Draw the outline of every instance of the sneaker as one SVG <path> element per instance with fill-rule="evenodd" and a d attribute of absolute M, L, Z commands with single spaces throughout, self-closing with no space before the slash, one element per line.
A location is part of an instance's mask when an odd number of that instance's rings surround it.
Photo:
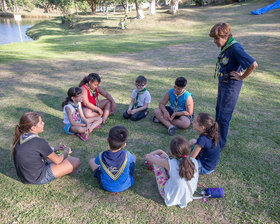
<path fill-rule="evenodd" d="M 152 119 L 153 123 L 159 123 L 159 121 L 154 115 Z"/>
<path fill-rule="evenodd" d="M 176 126 L 170 126 L 168 129 L 168 134 L 171 136 L 175 135 L 177 128 Z"/>

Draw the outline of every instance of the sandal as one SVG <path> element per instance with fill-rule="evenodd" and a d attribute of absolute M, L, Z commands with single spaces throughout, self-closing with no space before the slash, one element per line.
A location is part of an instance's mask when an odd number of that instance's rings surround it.
<path fill-rule="evenodd" d="M 89 138 L 85 136 L 87 135 L 83 134 L 77 133 L 79 134 L 75 134 L 83 141 L 87 141 L 88 139 Z"/>

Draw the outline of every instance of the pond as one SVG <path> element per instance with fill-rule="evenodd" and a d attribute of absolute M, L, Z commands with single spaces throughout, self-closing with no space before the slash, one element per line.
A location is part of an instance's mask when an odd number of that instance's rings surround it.
<path fill-rule="evenodd" d="M 31 18 L 25 19 L 24 18 L 20 21 L 17 21 L 16 22 L 14 18 L 1 18 L 0 16 L 0 45 L 16 42 L 20 42 L 31 41 L 33 40 L 24 33 L 28 30 L 27 29 L 40 22 L 44 20 L 41 19 L 29 19 Z"/>

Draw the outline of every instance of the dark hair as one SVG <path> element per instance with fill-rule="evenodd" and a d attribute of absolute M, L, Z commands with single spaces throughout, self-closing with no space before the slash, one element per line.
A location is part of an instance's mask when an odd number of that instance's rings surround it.
<path fill-rule="evenodd" d="M 212 139 L 215 146 L 216 148 L 219 138 L 218 123 L 213 121 L 215 120 L 209 115 L 211 114 L 205 113 L 198 113 L 197 116 L 197 121 L 199 126 L 203 126 L 205 127 L 205 131 L 202 133 L 200 134 L 203 135 L 207 136 L 211 139 Z"/>
<path fill-rule="evenodd" d="M 128 135 L 128 130 L 124 127 L 120 125 L 117 125 L 110 129 L 108 138 L 108 142 L 111 150 L 116 150 L 122 147 L 126 142 Z"/>
<path fill-rule="evenodd" d="M 11 149 L 11 155 L 13 155 L 14 149 L 16 144 L 19 140 L 21 134 L 24 133 L 28 133 L 32 127 L 37 125 L 38 124 L 40 115 L 36 112 L 26 112 L 21 116 L 19 125 L 16 125 L 14 131 L 14 135 L 12 144 Z"/>
<path fill-rule="evenodd" d="M 182 87 L 185 87 L 187 84 L 187 80 L 183 77 L 178 77 L 177 79 L 176 77 L 175 84 L 176 86 L 184 88 Z"/>
<path fill-rule="evenodd" d="M 147 82 L 146 78 L 143 76 L 138 76 L 136 79 L 136 83 L 141 83 L 146 84 Z"/>
<path fill-rule="evenodd" d="M 177 159 L 181 159 L 181 161 L 179 165 L 179 176 L 182 178 L 186 178 L 188 181 L 192 179 L 194 175 L 194 172 L 195 166 L 191 159 L 187 156 L 190 152 L 190 147 L 188 141 L 184 138 L 180 136 L 177 136 L 173 138 L 170 143 L 170 150 L 172 155 Z M 184 155 L 184 159 L 183 157 Z"/>
<path fill-rule="evenodd" d="M 65 100 L 62 104 L 62 108 L 70 102 L 68 101 L 73 102 L 71 98 L 71 97 L 75 97 L 82 93 L 82 92 L 81 88 L 77 87 L 71 87 L 68 91 L 67 93 L 68 97 L 67 96 Z"/>
<path fill-rule="evenodd" d="M 91 82 L 89 81 L 95 82 L 96 80 L 99 84 L 101 81 L 101 80 L 100 76 L 96 73 L 90 73 L 89 75 L 84 77 L 80 83 L 79 86 L 80 87 L 85 84 Z"/>
<path fill-rule="evenodd" d="M 232 36 L 231 32 L 231 28 L 229 24 L 227 23 L 222 22 L 215 24 L 211 29 L 209 35 L 209 36 L 213 38 L 217 38 L 221 37 L 223 38 L 227 37 L 231 38 Z"/>

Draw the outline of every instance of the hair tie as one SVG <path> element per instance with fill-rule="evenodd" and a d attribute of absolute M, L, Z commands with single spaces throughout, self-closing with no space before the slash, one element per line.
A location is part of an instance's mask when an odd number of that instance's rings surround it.
<path fill-rule="evenodd" d="M 188 155 L 183 155 L 182 158 L 186 158 L 187 156 Z"/>

